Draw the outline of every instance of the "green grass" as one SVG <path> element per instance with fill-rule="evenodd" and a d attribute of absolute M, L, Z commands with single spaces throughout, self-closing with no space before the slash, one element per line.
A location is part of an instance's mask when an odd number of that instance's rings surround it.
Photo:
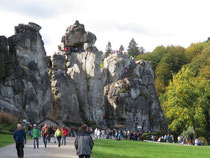
<path fill-rule="evenodd" d="M 178 144 L 171 144 L 144 142 L 127 141 L 123 140 L 122 141 L 110 140 L 95 140 L 94 145 L 92 157 L 95 158 L 209 158 L 210 156 L 210 147 L 208 146 L 182 146 Z"/>
<path fill-rule="evenodd" d="M 16 124 L 11 125 L 5 124 L 1 124 L 0 127 L 0 134 L 13 134 L 13 133 L 16 128 Z"/>
<path fill-rule="evenodd" d="M 0 134 L 0 147 L 1 147 L 14 143 L 13 136 L 8 134 Z"/>
<path fill-rule="evenodd" d="M 13 135 L 9 134 L 0 134 L 0 148 L 10 144 L 15 143 L 14 138 L 13 140 Z M 31 137 L 27 137 L 27 141 L 33 139 Z"/>

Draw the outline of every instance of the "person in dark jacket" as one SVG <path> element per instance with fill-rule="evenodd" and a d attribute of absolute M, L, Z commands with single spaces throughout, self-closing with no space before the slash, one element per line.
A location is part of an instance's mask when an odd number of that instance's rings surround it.
<path fill-rule="evenodd" d="M 23 152 L 24 145 L 24 141 L 26 145 L 26 134 L 24 130 L 22 129 L 22 125 L 20 124 L 17 125 L 17 130 L 15 130 L 13 137 L 16 143 L 16 146 L 18 158 L 23 158 L 24 156 L 24 150 Z"/>
<path fill-rule="evenodd" d="M 94 143 L 92 138 L 89 132 L 88 131 L 88 126 L 84 124 L 80 127 L 78 136 L 77 136 L 75 141 L 74 143 L 76 150 L 77 154 L 79 157 L 80 158 L 89 158 L 91 157 L 91 153 Z"/>

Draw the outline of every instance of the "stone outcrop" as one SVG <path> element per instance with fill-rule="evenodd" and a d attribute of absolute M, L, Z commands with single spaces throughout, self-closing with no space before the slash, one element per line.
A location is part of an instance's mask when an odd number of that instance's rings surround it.
<path fill-rule="evenodd" d="M 21 24 L 15 27 L 15 35 L 8 38 L 1 38 L 1 45 L 4 45 L 0 51 L 1 57 L 3 53 L 4 65 L 1 65 L 4 73 L 1 77 L 0 82 L 0 102 L 1 108 L 14 114 L 15 115 L 19 115 L 27 118 L 33 122 L 36 122 L 46 117 L 50 110 L 51 98 L 51 87 L 50 80 L 48 75 L 46 58 L 46 54 L 43 41 L 41 35 L 39 34 L 40 26 L 34 23 L 30 23 L 27 25 Z"/>
<path fill-rule="evenodd" d="M 144 61 L 138 61 L 136 62 L 124 54 L 118 53 L 112 54 L 103 60 L 103 68 L 100 67 L 101 60 L 101 55 L 98 50 L 94 45 L 96 37 L 93 33 L 86 31 L 84 25 L 77 21 L 69 27 L 68 27 L 59 47 L 59 53 L 47 58 L 41 35 L 39 34 L 40 26 L 34 23 L 30 23 L 26 25 L 21 24 L 15 27 L 15 35 L 8 38 L 0 36 L 0 110 L 7 111 L 19 117 L 26 118 L 33 122 L 37 122 L 48 116 L 53 119 L 67 123 L 75 123 L 80 124 L 82 123 L 95 124 L 102 127 L 108 127 L 122 125 L 129 129 L 139 128 L 148 131 L 155 131 L 166 128 L 166 123 L 160 105 L 155 88 L 154 83 L 155 78 L 151 63 Z"/>
<path fill-rule="evenodd" d="M 65 56 L 63 55 L 53 55 L 51 58 L 52 63 L 53 67 L 54 68 L 49 71 L 49 76 L 51 77 L 52 97 L 51 116 L 53 119 L 62 121 L 66 123 L 82 123 L 82 120 L 80 116 L 79 105 L 79 104 L 76 91 L 75 82 L 67 75 L 66 74 L 66 69 Z"/>
<path fill-rule="evenodd" d="M 74 94 L 76 93 L 78 103 L 74 102 L 69 102 L 65 103 L 63 102 L 61 106 L 65 107 L 65 104 L 69 104 L 69 107 L 76 107 L 72 109 L 77 111 L 78 109 L 77 105 L 79 105 L 79 109 L 80 115 L 74 117 L 87 123 L 87 122 L 92 121 L 92 123 L 96 123 L 98 125 L 102 125 L 104 122 L 103 118 L 104 112 L 104 86 L 102 78 L 102 75 L 100 67 L 101 55 L 97 49 L 94 45 L 96 38 L 94 34 L 85 31 L 84 25 L 76 21 L 75 24 L 67 28 L 65 35 L 62 39 L 62 43 L 63 47 L 67 48 L 74 49 L 75 52 L 65 53 L 66 59 L 66 63 L 67 64 L 63 65 L 64 61 L 60 59 L 64 57 L 64 55 L 60 55 L 60 57 L 56 56 L 52 56 L 52 64 L 54 69 L 59 72 L 65 73 L 66 82 L 70 82 L 65 86 L 71 85 L 72 89 L 75 89 L 75 93 L 68 94 L 72 97 L 76 98 Z M 57 97 L 53 93 L 53 98 Z M 56 82 L 59 82 L 56 77 Z M 65 96 L 68 97 L 67 93 Z M 84 49 L 82 48 L 88 46 Z"/>
<path fill-rule="evenodd" d="M 58 46 L 60 50 L 60 51 L 64 51 L 64 48 L 68 47 L 75 48 L 73 47 L 77 48 L 77 52 L 82 52 L 83 50 L 87 50 L 94 46 L 96 39 L 97 39 L 95 35 L 92 33 L 88 31 L 86 33 L 84 25 L 79 23 L 80 22 L 76 20 L 76 22 L 72 25 L 69 26 L 66 30 L 65 36 L 63 36 L 61 41 L 61 45 Z"/>
<path fill-rule="evenodd" d="M 105 92 L 104 90 L 105 98 L 105 117 L 106 121 L 109 126 L 123 125 L 130 129 L 135 129 L 139 128 L 148 131 L 156 131 L 166 128 L 166 123 L 160 105 L 154 85 L 154 72 L 152 68 L 152 63 L 144 61 L 139 61 L 135 62 L 125 55 L 121 54 L 113 54 L 104 60 L 104 65 L 106 73 L 108 85 L 105 86 Z"/>
<path fill-rule="evenodd" d="M 92 52 L 87 52 L 75 53 L 69 54 L 67 60 L 67 73 L 75 82 L 79 101 L 80 109 L 81 114 L 84 120 L 86 120 L 95 121 L 98 125 L 103 123 L 104 107 L 104 103 L 103 99 L 104 97 L 104 93 L 103 89 L 104 87 L 102 78 L 102 74 L 100 68 L 100 61 L 101 56 L 99 52 L 97 51 L 90 51 Z"/>

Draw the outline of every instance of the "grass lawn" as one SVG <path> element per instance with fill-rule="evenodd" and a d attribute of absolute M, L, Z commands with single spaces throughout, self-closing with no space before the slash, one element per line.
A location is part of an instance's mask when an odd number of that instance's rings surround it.
<path fill-rule="evenodd" d="M 1 147 L 14 143 L 13 136 L 8 134 L 0 134 L 0 147 Z"/>
<path fill-rule="evenodd" d="M 15 143 L 13 137 L 13 135 L 7 134 L 0 134 L 0 148 L 10 144 Z M 31 138 L 29 137 L 27 137 L 27 140 L 31 140 Z"/>
<path fill-rule="evenodd" d="M 208 146 L 182 146 L 178 144 L 166 144 L 158 143 L 129 141 L 123 140 L 119 141 L 113 140 L 94 140 L 94 145 L 92 157 L 95 158 L 210 158 L 210 147 Z"/>

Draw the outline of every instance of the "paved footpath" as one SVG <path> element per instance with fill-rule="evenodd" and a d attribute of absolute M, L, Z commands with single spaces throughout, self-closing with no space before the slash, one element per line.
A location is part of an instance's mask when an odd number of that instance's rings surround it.
<path fill-rule="evenodd" d="M 78 158 L 78 156 L 76 156 L 76 153 L 74 145 L 73 146 L 75 138 L 69 138 L 68 136 L 67 141 L 67 145 L 65 146 L 58 147 L 58 145 L 53 143 L 53 138 L 51 139 L 51 143 L 48 143 L 46 148 L 45 149 L 42 140 L 43 139 L 39 139 L 39 143 L 40 143 L 39 149 L 34 149 L 33 144 L 33 140 L 28 141 L 24 149 L 24 158 Z M 0 158 L 17 158 L 17 154 L 15 146 L 15 144 L 12 144 L 5 147 L 1 148 L 0 149 Z"/>

